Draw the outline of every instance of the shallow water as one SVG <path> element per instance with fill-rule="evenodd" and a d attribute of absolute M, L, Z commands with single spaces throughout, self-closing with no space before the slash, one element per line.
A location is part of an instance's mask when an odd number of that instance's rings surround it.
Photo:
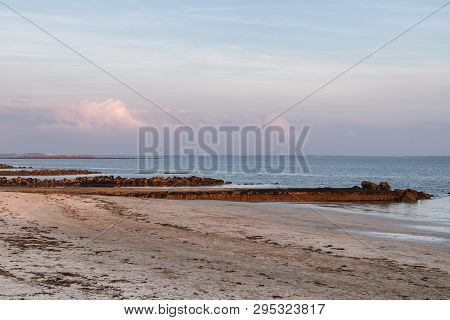
<path fill-rule="evenodd" d="M 337 210 L 343 212 L 350 212 L 358 214 L 391 218 L 395 219 L 395 224 L 404 229 L 404 233 L 381 232 L 364 230 L 346 230 L 352 233 L 359 233 L 370 236 L 387 238 L 406 241 L 423 242 L 450 245 L 450 196 L 444 196 L 430 200 L 423 200 L 416 203 L 387 203 L 383 204 L 373 203 L 368 204 L 360 203 L 315 203 L 307 205 L 320 210 Z M 374 226 L 368 226 L 367 229 L 369 229 Z M 433 235 L 422 235 L 422 233 Z"/>

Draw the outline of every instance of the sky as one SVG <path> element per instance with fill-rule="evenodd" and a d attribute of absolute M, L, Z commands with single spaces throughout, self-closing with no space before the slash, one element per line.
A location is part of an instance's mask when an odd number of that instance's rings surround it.
<path fill-rule="evenodd" d="M 233 124 L 242 125 L 260 125 L 332 78 L 446 2 L 426 0 L 395 1 L 269 1 L 265 0 L 229 1 L 200 0 L 168 1 L 41 1 L 2 0 L 61 40 L 161 106 L 165 110 L 191 126 Z M 278 119 L 282 124 L 311 125 L 312 129 L 305 145 L 305 153 L 321 155 L 450 155 L 450 15 L 449 5 L 331 84 Z M 137 127 L 175 125 L 173 119 L 147 101 L 94 67 L 0 3 L 0 153 L 44 152 L 49 153 L 136 154 Z"/>

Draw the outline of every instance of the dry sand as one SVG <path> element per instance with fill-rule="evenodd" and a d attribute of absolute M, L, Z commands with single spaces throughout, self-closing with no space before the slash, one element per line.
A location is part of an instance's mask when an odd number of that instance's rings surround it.
<path fill-rule="evenodd" d="M 405 231 L 397 220 L 326 210 L 317 211 L 308 207 L 273 203 L 243 203 L 219 201 L 195 201 L 144 199 L 90 195 L 31 194 L 0 191 L 0 298 L 5 299 L 265 299 L 279 298 L 294 299 L 450 299 L 450 255 L 448 246 L 370 237 L 364 234 L 343 232 L 342 227 L 354 230 L 400 233 Z M 429 236 L 425 231 L 416 231 L 423 236 Z"/>

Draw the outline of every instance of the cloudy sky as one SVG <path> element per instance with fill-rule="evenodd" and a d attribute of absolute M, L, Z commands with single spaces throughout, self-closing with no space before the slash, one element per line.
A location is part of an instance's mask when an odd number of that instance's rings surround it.
<path fill-rule="evenodd" d="M 204 124 L 260 124 L 301 98 L 443 4 L 443 0 L 375 1 L 269 1 L 265 0 L 129 1 L 38 1 L 4 0 L 11 6 L 48 31 L 159 104 L 166 110 L 194 127 Z M 450 155 L 450 5 L 288 113 L 279 121 L 296 125 L 311 124 L 312 130 L 305 149 L 309 154 L 350 155 Z M 0 153 L 22 152 L 118 154 L 136 154 L 136 127 L 143 125 L 174 125 L 174 120 L 91 65 L 0 3 Z"/>

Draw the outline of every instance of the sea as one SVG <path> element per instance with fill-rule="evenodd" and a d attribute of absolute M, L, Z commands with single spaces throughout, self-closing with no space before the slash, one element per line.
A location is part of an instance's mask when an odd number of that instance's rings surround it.
<path fill-rule="evenodd" d="M 371 204 L 341 203 L 318 203 L 310 204 L 318 208 L 350 211 L 354 213 L 390 217 L 434 232 L 434 240 L 442 241 L 450 245 L 450 157 L 368 157 L 346 156 L 308 156 L 300 161 L 291 157 L 255 156 L 240 157 L 236 156 L 219 156 L 214 158 L 179 156 L 168 156 L 145 159 L 127 158 L 63 159 L 0 159 L 0 162 L 17 166 L 30 166 L 34 169 L 43 168 L 72 169 L 87 169 L 98 172 L 102 175 L 129 177 L 174 176 L 189 176 L 194 175 L 222 179 L 230 183 L 227 187 L 278 188 L 295 187 L 304 188 L 329 187 L 352 187 L 366 180 L 376 182 L 386 181 L 394 188 L 404 189 L 409 188 L 429 193 L 434 196 L 432 200 L 424 200 L 417 203 Z M 402 237 L 413 241 L 418 240 L 410 235 L 395 235 L 391 237 Z M 44 177 L 59 179 L 63 177 Z"/>

